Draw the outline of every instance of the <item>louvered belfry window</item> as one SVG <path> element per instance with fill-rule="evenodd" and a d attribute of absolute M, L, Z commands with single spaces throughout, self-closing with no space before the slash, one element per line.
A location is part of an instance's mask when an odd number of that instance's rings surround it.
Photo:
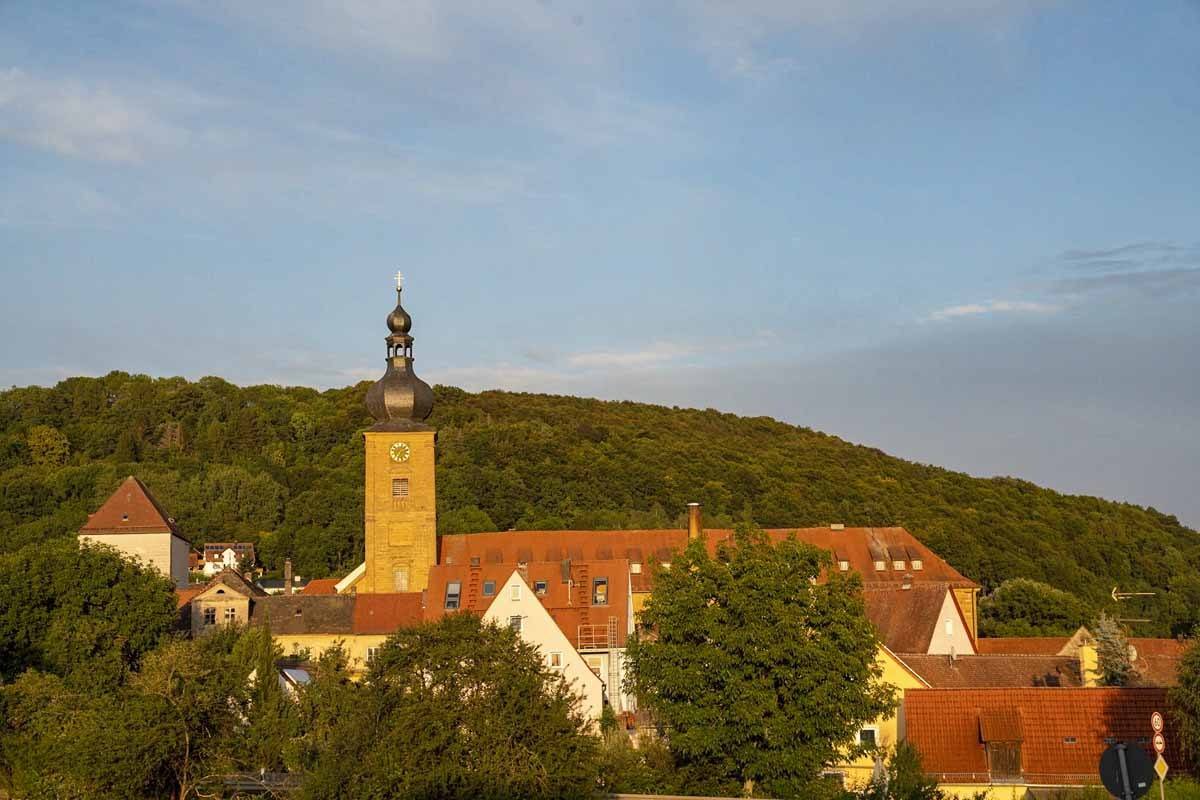
<path fill-rule="evenodd" d="M 406 477 L 392 478 L 392 495 L 393 499 L 405 499 L 409 497 L 409 479 Z"/>

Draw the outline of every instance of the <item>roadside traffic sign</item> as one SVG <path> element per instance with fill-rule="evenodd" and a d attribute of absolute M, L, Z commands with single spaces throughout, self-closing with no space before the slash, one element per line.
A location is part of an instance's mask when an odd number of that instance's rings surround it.
<path fill-rule="evenodd" d="M 1160 753 L 1154 765 L 1154 771 L 1159 777 L 1160 783 L 1164 780 L 1169 768 L 1167 763 Z"/>
<path fill-rule="evenodd" d="M 1155 751 L 1160 757 L 1165 751 L 1166 745 L 1165 738 L 1162 733 L 1155 733 L 1152 739 L 1152 743 Z"/>
<path fill-rule="evenodd" d="M 1153 732 L 1160 733 L 1164 730 L 1164 720 L 1163 716 L 1160 712 L 1156 711 L 1151 714 L 1151 724 Z"/>
<path fill-rule="evenodd" d="M 1140 746 L 1127 746 L 1123 741 L 1111 746 L 1103 753 L 1099 766 L 1099 775 L 1104 786 L 1112 795 L 1120 800 L 1139 800 L 1148 792 L 1153 782 L 1154 768 L 1149 757 Z"/>

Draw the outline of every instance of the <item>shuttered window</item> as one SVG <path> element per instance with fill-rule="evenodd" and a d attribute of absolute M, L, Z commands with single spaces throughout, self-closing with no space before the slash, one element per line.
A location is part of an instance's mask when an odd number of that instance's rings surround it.
<path fill-rule="evenodd" d="M 404 499 L 409 497 L 409 479 L 406 477 L 392 478 L 392 495 L 394 499 Z"/>

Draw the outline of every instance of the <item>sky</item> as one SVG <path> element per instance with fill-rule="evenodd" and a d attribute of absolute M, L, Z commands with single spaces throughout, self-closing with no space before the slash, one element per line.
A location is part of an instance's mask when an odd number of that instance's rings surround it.
<path fill-rule="evenodd" d="M 404 272 L 418 373 L 431 382 L 635 400 L 772 416 L 909 458 L 985 476 L 1014 475 L 1061 490 L 1150 505 L 1200 527 L 1200 1 L 1143 3 L 1018 0 L 605 0 L 456 0 L 192 0 L 0 1 L 0 385 L 52 385 L 66 376 L 127 372 L 334 388 L 381 375 L 394 272 Z"/>

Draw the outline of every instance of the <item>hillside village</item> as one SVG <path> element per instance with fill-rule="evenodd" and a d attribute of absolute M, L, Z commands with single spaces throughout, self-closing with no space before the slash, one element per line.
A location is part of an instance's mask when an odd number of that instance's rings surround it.
<path fill-rule="evenodd" d="M 363 675 L 391 634 L 453 615 L 473 614 L 510 629 L 538 650 L 547 667 L 563 676 L 580 698 L 580 710 L 598 726 L 612 717 L 633 740 L 656 735 L 653 715 L 640 706 L 627 676 L 626 651 L 632 637 L 655 635 L 641 620 L 661 570 L 670 570 L 679 551 L 698 541 L 714 555 L 735 537 L 732 529 L 707 527 L 700 503 L 686 507 L 687 528 L 642 530 L 519 530 L 439 535 L 437 524 L 437 431 L 426 423 L 433 409 L 434 393 L 413 371 L 412 319 L 401 303 L 398 285 L 396 307 L 387 318 L 387 371 L 365 397 L 375 423 L 365 431 L 365 559 L 342 576 L 302 581 L 293 576 L 290 560 L 276 586 L 260 580 L 251 543 L 212 542 L 196 553 L 148 485 L 131 474 L 78 531 L 79 541 L 107 545 L 152 565 L 175 583 L 181 626 L 198 638 L 232 625 L 265 629 L 284 655 L 280 668 L 286 680 L 304 684 L 307 665 L 335 647 L 346 651 L 351 671 Z M 825 775 L 853 790 L 867 786 L 880 770 L 878 753 L 905 742 L 920 752 L 922 767 L 949 796 L 1002 798 L 1043 797 L 1047 791 L 1096 785 L 1099 756 L 1116 740 L 1149 748 L 1149 715 L 1166 707 L 1188 642 L 1162 638 L 1128 638 L 1132 672 L 1125 685 L 1106 687 L 1096 637 L 1086 626 L 1063 637 L 988 638 L 980 636 L 981 587 L 902 527 L 854 527 L 835 523 L 823 527 L 771 528 L 766 534 L 775 543 L 795 539 L 827 555 L 826 571 L 860 578 L 865 610 L 878 638 L 876 660 L 884 681 L 900 691 L 894 711 L 861 728 L 856 736 L 863 755 L 825 765 Z M 1174 738 L 1165 755 L 1170 764 L 1185 764 Z"/>

